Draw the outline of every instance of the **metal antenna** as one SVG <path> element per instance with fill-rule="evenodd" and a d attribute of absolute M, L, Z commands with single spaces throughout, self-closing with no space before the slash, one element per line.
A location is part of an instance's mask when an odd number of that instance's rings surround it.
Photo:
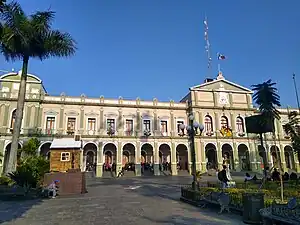
<path fill-rule="evenodd" d="M 209 38 L 208 33 L 208 21 L 206 16 L 205 15 L 204 24 L 204 39 L 206 43 L 205 46 L 205 50 L 207 55 L 208 65 L 207 64 L 208 68 L 208 76 L 210 76 L 211 75 L 212 63 L 211 53 L 210 46 Z"/>

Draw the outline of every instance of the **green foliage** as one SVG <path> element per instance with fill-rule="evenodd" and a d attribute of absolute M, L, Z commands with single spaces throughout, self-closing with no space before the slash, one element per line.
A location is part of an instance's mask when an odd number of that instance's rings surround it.
<path fill-rule="evenodd" d="M 289 121 L 287 124 L 283 125 L 283 128 L 285 132 L 291 139 L 292 148 L 293 148 L 296 153 L 300 154 L 300 129 L 298 124 L 300 124 L 300 120 L 298 116 L 299 115 L 298 112 L 294 111 L 293 111 L 289 113 L 288 117 Z"/>
<path fill-rule="evenodd" d="M 16 171 L 9 174 L 9 177 L 18 185 L 22 187 L 27 190 L 29 188 L 35 188 L 39 185 L 42 180 L 45 173 L 49 172 L 50 166 L 49 161 L 45 159 L 41 156 L 29 156 L 22 160 L 18 166 Z"/>
<path fill-rule="evenodd" d="M 4 5 L 6 2 L 6 0 L 0 0 L 0 12 L 3 12 Z"/>
<path fill-rule="evenodd" d="M 0 50 L 7 60 L 16 60 L 20 59 L 27 62 L 30 57 L 37 58 L 43 60 L 52 57 L 67 57 L 73 55 L 76 50 L 75 42 L 70 35 L 70 34 L 51 29 L 51 26 L 55 16 L 55 12 L 51 11 L 39 11 L 31 15 L 27 16 L 18 2 L 14 2 L 3 5 L 3 11 L 0 15 L 0 20 L 2 20 L 3 32 L 0 42 Z"/>
<path fill-rule="evenodd" d="M 36 138 L 33 138 L 29 139 L 29 141 L 25 143 L 21 149 L 20 148 L 18 154 L 22 156 L 23 157 L 31 156 L 35 156 L 37 155 L 37 151 L 40 145 L 40 141 Z"/>
<path fill-rule="evenodd" d="M 0 185 L 10 185 L 14 183 L 9 177 L 5 176 L 1 176 L 0 179 Z"/>
<path fill-rule="evenodd" d="M 37 155 L 37 151 L 40 144 L 39 140 L 36 138 L 32 138 L 26 142 L 23 146 L 23 148 L 19 150 L 19 154 L 23 156 L 19 160 L 16 172 L 9 173 L 9 177 L 18 185 L 24 188 L 26 193 L 30 188 L 36 188 L 41 183 L 45 173 L 49 172 L 50 168 L 49 161 L 43 157 Z"/>
<path fill-rule="evenodd" d="M 253 98 L 255 102 L 258 106 L 260 111 L 264 116 L 265 114 L 265 118 L 275 118 L 279 119 L 280 118 L 278 110 L 275 108 L 281 106 L 280 101 L 280 97 L 277 93 L 277 87 L 273 87 L 277 84 L 270 79 L 269 80 L 260 84 L 254 85 L 252 85 L 252 89 L 255 93 L 254 92 Z"/>

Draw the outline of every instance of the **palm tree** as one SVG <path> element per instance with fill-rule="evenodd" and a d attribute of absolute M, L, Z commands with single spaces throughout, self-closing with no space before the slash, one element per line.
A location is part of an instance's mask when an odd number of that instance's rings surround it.
<path fill-rule="evenodd" d="M 258 107 L 263 119 L 260 121 L 263 125 L 270 122 L 271 119 L 272 123 L 274 119 L 280 119 L 279 113 L 276 107 L 280 107 L 281 106 L 280 101 L 280 97 L 277 93 L 277 87 L 273 87 L 277 84 L 273 82 L 270 78 L 269 80 L 260 84 L 254 85 L 252 85 L 252 89 L 255 93 L 254 92 L 253 98 L 255 102 Z M 264 167 L 266 168 L 267 164 L 266 155 L 265 151 L 263 155 Z"/>
<path fill-rule="evenodd" d="M 6 2 L 6 0 L 0 0 L 0 12 L 3 12 L 4 5 Z"/>
<path fill-rule="evenodd" d="M 262 121 L 260 121 L 263 125 L 267 123 L 272 122 L 272 124 L 275 119 L 280 119 L 279 111 L 275 108 L 281 106 L 280 101 L 280 96 L 276 93 L 278 92 L 276 87 L 274 86 L 277 84 L 270 79 L 269 80 L 260 84 L 254 85 L 252 86 L 252 90 L 255 92 L 253 96 L 255 103 L 259 106 L 259 110 L 262 116 Z M 276 155 L 278 166 L 280 171 L 283 172 L 282 167 L 280 156 L 278 151 L 276 149 Z M 266 152 L 263 153 L 264 169 L 267 165 Z M 283 201 L 283 190 L 282 177 L 281 179 L 281 197 Z M 273 137 L 276 138 L 275 130 L 273 127 Z M 261 136 L 261 144 L 263 148 L 263 143 L 262 134 L 260 134 Z"/>
<path fill-rule="evenodd" d="M 3 21 L 3 32 L 0 41 L 0 50 L 6 59 L 7 60 L 22 60 L 23 63 L 19 91 L 15 123 L 13 129 L 12 141 L 7 173 L 14 171 L 15 169 L 17 157 L 18 144 L 22 121 L 25 98 L 27 76 L 28 64 L 30 58 L 37 58 L 41 60 L 44 60 L 51 57 L 65 57 L 72 56 L 76 51 L 76 44 L 70 35 L 70 34 L 51 29 L 52 22 L 55 14 L 53 11 L 39 11 L 31 15 L 26 15 L 19 4 L 15 2 L 7 4 L 3 6 L 3 13 L 0 14 L 0 17 Z"/>
<path fill-rule="evenodd" d="M 287 124 L 283 125 L 284 130 L 289 136 L 291 140 L 292 146 L 295 153 L 297 153 L 299 159 L 300 153 L 300 130 L 299 123 L 300 125 L 299 113 L 295 111 L 293 111 L 288 114 L 288 120 L 289 122 Z"/>

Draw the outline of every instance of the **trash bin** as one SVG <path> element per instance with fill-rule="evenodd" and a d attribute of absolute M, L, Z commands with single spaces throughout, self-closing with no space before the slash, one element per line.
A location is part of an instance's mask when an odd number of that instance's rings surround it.
<path fill-rule="evenodd" d="M 243 222 L 247 224 L 261 224 L 261 217 L 259 211 L 260 209 L 264 208 L 264 193 L 259 193 L 244 193 L 243 196 L 243 200 L 242 198 L 244 208 L 243 211 Z"/>

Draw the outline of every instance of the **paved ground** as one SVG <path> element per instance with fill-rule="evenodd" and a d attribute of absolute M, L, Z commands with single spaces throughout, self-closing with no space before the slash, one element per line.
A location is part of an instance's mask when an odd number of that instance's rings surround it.
<path fill-rule="evenodd" d="M 0 223 L 4 225 L 63 225 L 89 225 L 100 224 L 119 225 L 164 224 L 185 225 L 183 224 L 231 225 L 242 224 L 241 217 L 233 215 L 218 215 L 217 210 L 201 209 L 186 204 L 179 201 L 180 193 L 180 184 L 186 184 L 191 182 L 191 178 L 187 177 L 143 177 L 145 178 L 107 179 L 92 179 L 88 181 L 88 193 L 84 195 L 73 197 L 67 197 L 41 201 L 36 201 L 19 203 L 5 202 L 0 203 Z"/>

